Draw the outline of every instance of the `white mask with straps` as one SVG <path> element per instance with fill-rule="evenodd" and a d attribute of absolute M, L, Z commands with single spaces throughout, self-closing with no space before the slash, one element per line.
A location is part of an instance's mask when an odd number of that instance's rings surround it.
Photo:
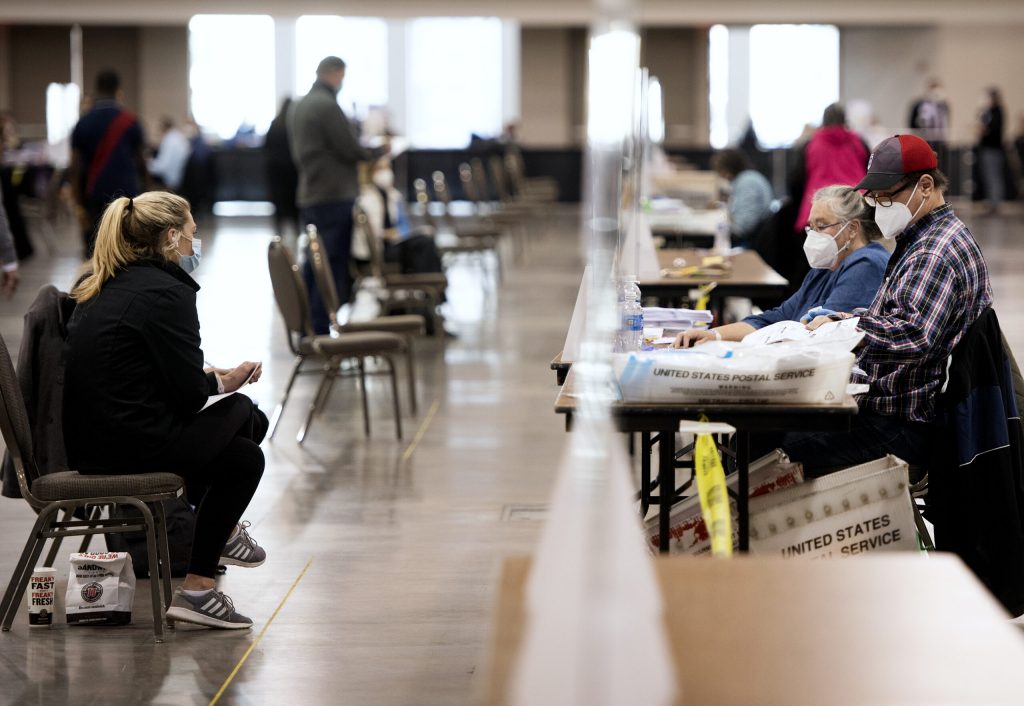
<path fill-rule="evenodd" d="M 924 205 L 926 198 L 912 214 L 907 204 L 895 201 L 888 207 L 875 207 L 875 221 L 884 237 L 891 240 L 903 232 Z M 921 181 L 917 181 L 907 203 L 912 200 Z"/>
<path fill-rule="evenodd" d="M 803 248 L 809 264 L 812 268 L 821 269 L 830 269 L 835 266 L 840 253 L 848 248 L 850 244 L 850 240 L 841 248 L 837 248 L 836 239 L 852 221 L 847 221 L 834 236 L 814 230 L 809 227 L 805 229 L 807 236 L 804 243 Z"/>

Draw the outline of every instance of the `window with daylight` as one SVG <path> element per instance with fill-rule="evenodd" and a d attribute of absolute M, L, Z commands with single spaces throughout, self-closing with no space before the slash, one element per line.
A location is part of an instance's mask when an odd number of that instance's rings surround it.
<path fill-rule="evenodd" d="M 819 125 L 824 107 L 839 99 L 839 29 L 831 25 L 755 25 L 749 28 L 715 25 L 709 31 L 709 72 L 710 144 L 717 149 L 738 142 L 750 121 L 762 146 L 770 148 L 788 146 L 800 136 L 806 124 Z"/>
<path fill-rule="evenodd" d="M 483 136 L 496 137 L 502 133 L 503 97 L 503 40 L 502 21 L 496 18 L 427 18 L 410 21 L 407 26 L 406 68 L 407 84 L 407 132 L 411 143 L 416 147 L 435 148 L 465 147 L 474 133 Z"/>
<path fill-rule="evenodd" d="M 333 16 L 301 16 L 296 23 L 296 41 L 295 88 L 300 95 L 304 94 L 315 79 L 316 66 L 326 56 L 337 56 L 346 63 L 345 76 L 338 100 L 346 114 L 363 120 L 370 108 L 388 105 L 388 26 L 382 18 L 356 18 Z"/>
<path fill-rule="evenodd" d="M 195 15 L 189 22 L 190 71 L 189 76 L 191 111 L 196 122 L 206 130 L 226 139 L 242 131 L 265 132 L 275 114 L 275 53 L 274 22 L 269 15 Z"/>
<path fill-rule="evenodd" d="M 751 118 L 760 142 L 765 147 L 788 146 L 799 137 L 806 123 L 819 125 L 824 108 L 839 99 L 839 29 L 830 25 L 754 25 L 750 32 L 750 61 L 749 100 Z"/>

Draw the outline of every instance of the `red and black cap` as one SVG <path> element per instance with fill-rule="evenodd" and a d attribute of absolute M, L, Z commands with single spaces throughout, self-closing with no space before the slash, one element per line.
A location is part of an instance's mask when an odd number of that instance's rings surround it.
<path fill-rule="evenodd" d="M 925 140 L 915 136 L 902 134 L 888 138 L 881 142 L 870 155 L 866 177 L 853 188 L 866 191 L 886 190 L 895 185 L 907 174 L 919 171 L 938 168 L 937 156 Z"/>

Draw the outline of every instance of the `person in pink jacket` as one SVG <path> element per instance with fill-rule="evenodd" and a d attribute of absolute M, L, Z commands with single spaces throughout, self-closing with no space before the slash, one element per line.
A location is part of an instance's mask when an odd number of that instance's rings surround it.
<path fill-rule="evenodd" d="M 798 154 L 797 161 L 791 172 L 790 194 L 793 199 L 801 199 L 794 230 L 801 234 L 808 224 L 813 194 L 819 189 L 831 185 L 842 185 L 851 186 L 858 183 L 865 175 L 870 151 L 861 137 L 846 126 L 845 109 L 838 103 L 833 103 L 825 109 L 821 126 Z"/>

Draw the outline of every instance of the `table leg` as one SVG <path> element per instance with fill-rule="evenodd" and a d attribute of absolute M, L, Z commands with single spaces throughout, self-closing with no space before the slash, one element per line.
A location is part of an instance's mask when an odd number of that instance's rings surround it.
<path fill-rule="evenodd" d="M 670 525 L 670 513 L 675 496 L 676 484 L 675 450 L 674 446 L 675 438 L 675 429 L 669 429 L 660 431 L 659 450 L 659 552 L 666 555 L 669 551 Z"/>
<path fill-rule="evenodd" d="M 749 432 L 738 430 L 736 435 L 737 446 L 736 451 L 736 464 L 738 477 L 737 500 L 738 530 L 738 547 L 740 552 L 746 553 L 749 549 Z"/>
<path fill-rule="evenodd" d="M 641 474 L 640 492 L 641 508 L 641 517 L 645 517 L 650 506 L 651 488 L 651 436 L 649 432 L 642 432 L 640 438 Z"/>

